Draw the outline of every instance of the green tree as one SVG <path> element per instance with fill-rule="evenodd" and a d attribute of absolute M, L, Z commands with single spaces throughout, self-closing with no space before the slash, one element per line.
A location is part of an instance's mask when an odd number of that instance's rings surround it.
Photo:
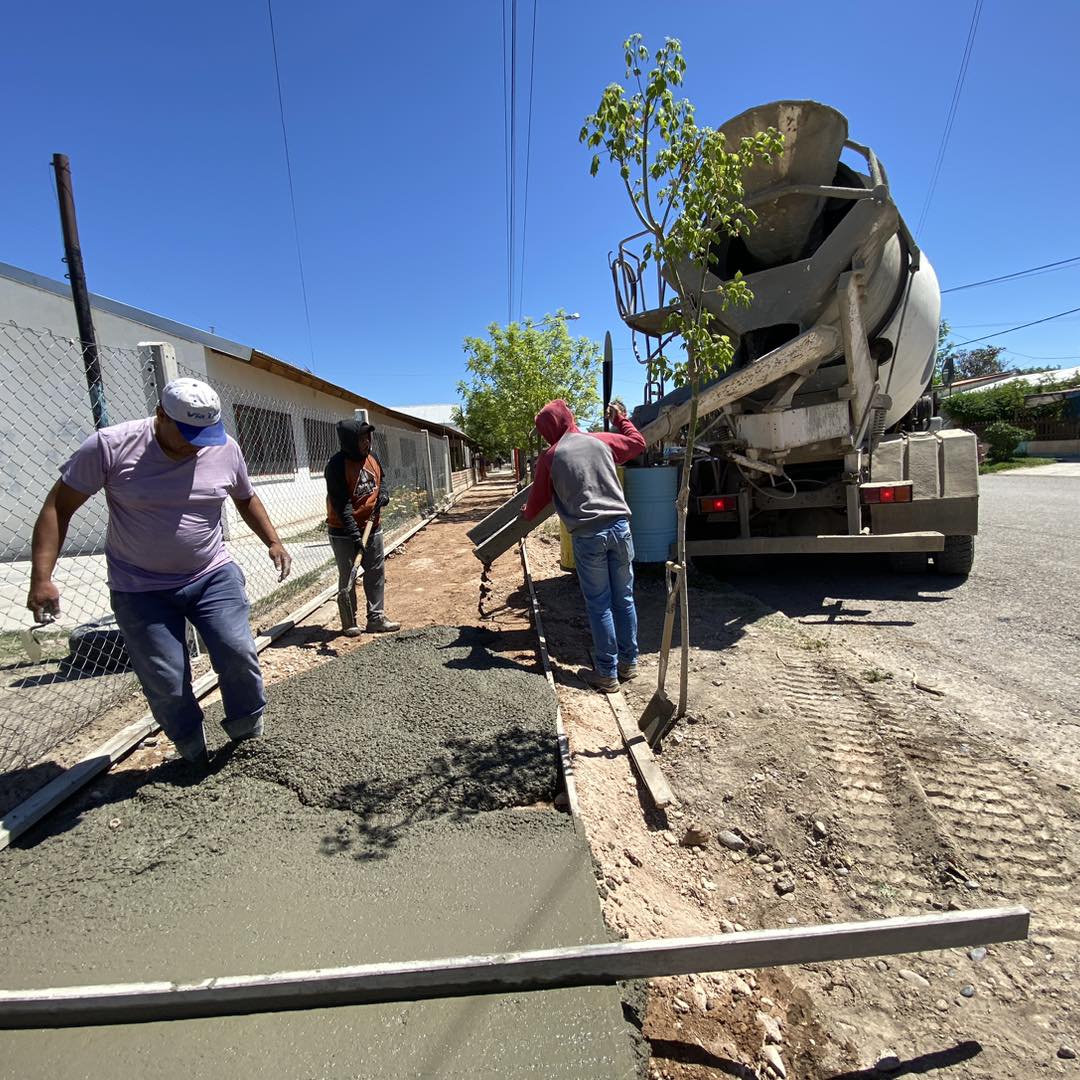
<path fill-rule="evenodd" d="M 942 319 L 939 326 L 937 358 L 935 372 L 935 381 L 949 385 L 954 381 L 1001 373 L 1008 368 L 1002 357 L 1005 347 L 997 345 L 985 345 L 976 349 L 966 350 L 958 348 L 949 338 L 951 328 L 946 320 Z"/>
<path fill-rule="evenodd" d="M 637 33 L 624 42 L 625 81 L 631 90 L 630 97 L 618 82 L 604 89 L 597 111 L 586 118 L 578 138 L 595 151 L 590 172 L 598 174 L 602 153 L 617 169 L 633 211 L 647 238 L 642 253 L 646 265 L 658 260 L 676 293 L 676 302 L 664 328 L 680 335 L 685 358 L 675 363 L 663 356 L 657 363 L 663 374 L 690 386 L 692 394 L 686 445 L 692 448 L 696 436 L 698 397 L 702 384 L 721 375 L 731 364 L 735 350 L 728 336 L 712 332 L 713 315 L 704 307 L 705 269 L 713 259 L 712 247 L 720 237 L 746 235 L 757 218 L 743 203 L 743 173 L 751 165 L 783 150 L 782 138 L 773 128 L 728 147 L 724 134 L 696 124 L 693 105 L 673 92 L 683 84 L 686 67 L 680 42 L 670 38 L 652 55 Z M 678 717 L 686 712 L 689 642 L 685 544 L 690 468 L 684 468 L 679 492 L 676 579 L 681 609 L 681 669 Z M 752 296 L 740 273 L 734 279 L 709 288 L 722 307 L 749 304 Z"/>
<path fill-rule="evenodd" d="M 542 449 L 533 419 L 542 406 L 556 397 L 565 400 L 584 429 L 598 416 L 599 397 L 596 387 L 601 351 L 598 343 L 586 337 L 571 338 L 566 325 L 566 313 L 561 310 L 536 324 L 529 319 L 504 326 L 492 322 L 486 338 L 470 337 L 464 341 L 469 379 L 458 384 L 461 424 L 467 435 L 476 440 L 487 455 L 508 455 L 515 448 L 533 450 Z"/>

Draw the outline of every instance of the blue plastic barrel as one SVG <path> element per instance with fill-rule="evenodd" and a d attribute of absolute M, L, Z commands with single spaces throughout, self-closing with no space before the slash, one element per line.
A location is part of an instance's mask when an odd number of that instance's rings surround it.
<path fill-rule="evenodd" d="M 630 522 L 635 552 L 635 563 L 663 563 L 670 557 L 670 547 L 675 542 L 677 533 L 677 519 L 676 504 L 679 470 L 676 465 L 625 469 L 624 488 L 632 516 Z"/>

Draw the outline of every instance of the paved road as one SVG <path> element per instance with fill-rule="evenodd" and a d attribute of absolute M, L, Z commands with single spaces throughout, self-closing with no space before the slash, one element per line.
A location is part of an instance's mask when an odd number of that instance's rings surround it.
<path fill-rule="evenodd" d="M 913 577 L 894 575 L 882 560 L 841 558 L 789 559 L 757 563 L 749 573 L 732 576 L 732 583 L 802 623 L 821 626 L 817 633 L 883 660 L 883 667 L 917 669 L 963 699 L 979 703 L 1002 724 L 1019 713 L 1021 723 L 1051 721 L 1064 737 L 1066 726 L 1072 729 L 1067 741 L 1049 740 L 1062 747 L 1080 738 L 1080 463 L 1061 464 L 982 477 L 979 531 L 974 571 L 966 582 L 958 584 L 930 573 Z"/>

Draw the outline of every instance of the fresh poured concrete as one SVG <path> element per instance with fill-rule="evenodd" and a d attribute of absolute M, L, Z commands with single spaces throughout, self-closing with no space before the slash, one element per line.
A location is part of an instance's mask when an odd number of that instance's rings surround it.
<path fill-rule="evenodd" d="M 7 931 L 0 954 L 4 987 L 173 979 L 538 948 L 605 940 L 586 847 L 568 818 L 536 803 L 549 799 L 555 779 L 554 700 L 542 677 L 494 654 L 483 631 L 441 628 L 379 641 L 270 689 L 269 737 L 223 753 L 212 774 L 198 782 L 183 763 L 164 766 L 150 777 L 130 773 L 106 777 L 84 801 L 60 813 L 6 856 L 0 898 Z M 0 1033 L 0 1074 L 15 1077 L 211 1077 L 632 1076 L 636 1068 L 616 989 L 584 989 L 101 1028 Z"/>

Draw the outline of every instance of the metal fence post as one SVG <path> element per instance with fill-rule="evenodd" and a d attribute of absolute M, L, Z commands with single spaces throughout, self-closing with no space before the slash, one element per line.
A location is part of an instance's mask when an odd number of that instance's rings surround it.
<path fill-rule="evenodd" d="M 443 435 L 446 465 L 447 493 L 449 497 L 453 497 L 453 478 L 452 459 L 450 449 L 450 440 L 448 435 Z"/>
<path fill-rule="evenodd" d="M 433 511 L 435 507 L 435 495 L 434 480 L 431 451 L 431 440 L 429 432 L 425 429 L 422 433 L 424 437 L 427 465 L 427 486 L 428 490 L 430 507 Z"/>
<path fill-rule="evenodd" d="M 140 342 L 138 346 L 143 360 L 144 370 L 151 377 L 144 380 L 148 398 L 152 389 L 154 396 L 153 400 L 148 400 L 149 411 L 153 413 L 160 401 L 160 397 L 165 385 L 180 375 L 174 347 L 170 343 L 158 342 Z"/>

